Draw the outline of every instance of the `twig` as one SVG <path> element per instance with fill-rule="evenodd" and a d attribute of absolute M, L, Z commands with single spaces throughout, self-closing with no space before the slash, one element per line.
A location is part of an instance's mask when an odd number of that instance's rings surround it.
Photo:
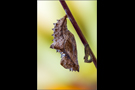
<path fill-rule="evenodd" d="M 85 62 L 89 63 L 93 61 L 94 64 L 97 69 L 97 61 L 91 49 L 90 48 L 88 43 L 82 33 L 77 23 L 74 18 L 67 5 L 65 1 L 66 0 L 59 0 L 66 13 L 66 14 L 74 27 L 76 31 L 82 42 L 85 47 L 85 58 L 84 56 Z M 90 60 L 88 60 L 88 56 L 90 55 Z"/>

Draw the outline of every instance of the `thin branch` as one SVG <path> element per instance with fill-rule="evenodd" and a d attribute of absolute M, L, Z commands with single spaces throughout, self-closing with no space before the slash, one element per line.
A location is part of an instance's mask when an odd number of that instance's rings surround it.
<path fill-rule="evenodd" d="M 76 31 L 82 42 L 85 48 L 85 58 L 84 56 L 85 62 L 89 63 L 93 61 L 94 64 L 97 69 L 97 61 L 90 47 L 89 46 L 89 45 L 81 31 L 79 27 L 72 14 L 70 11 L 70 10 L 67 5 L 65 1 L 66 0 L 59 0 L 66 13 L 66 14 L 71 22 Z M 88 56 L 90 55 L 90 60 L 88 60 Z"/>

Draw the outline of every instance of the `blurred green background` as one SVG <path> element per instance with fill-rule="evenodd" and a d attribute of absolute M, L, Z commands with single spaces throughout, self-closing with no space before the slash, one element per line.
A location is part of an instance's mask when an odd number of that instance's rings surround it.
<path fill-rule="evenodd" d="M 60 65 L 61 55 L 61 54 L 57 52 L 57 54 L 55 49 L 51 49 L 50 46 L 53 42 L 53 36 L 51 36 L 53 33 L 52 28 L 54 27 L 53 23 L 56 23 L 58 19 L 62 18 L 65 14 L 65 12 L 61 5 L 59 1 L 37 1 L 37 89 L 88 89 L 90 90 L 97 89 L 97 70 L 94 65 L 92 61 L 92 63 L 84 63 L 84 47 L 80 39 L 71 23 L 69 19 L 67 17 L 67 27 L 70 32 L 74 34 L 76 41 L 77 46 L 78 62 L 80 66 L 80 72 L 74 72 L 68 70 L 70 69 L 66 69 Z M 83 1 L 66 1 L 67 4 L 79 26 L 82 31 L 92 50 L 96 58 L 97 58 L 97 1 L 93 1 L 89 0 L 90 1 L 85 1 L 81 0 Z"/>

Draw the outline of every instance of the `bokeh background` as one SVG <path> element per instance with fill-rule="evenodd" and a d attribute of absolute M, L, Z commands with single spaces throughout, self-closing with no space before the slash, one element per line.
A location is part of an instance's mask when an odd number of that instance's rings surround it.
<path fill-rule="evenodd" d="M 51 36 L 53 33 L 52 28 L 54 27 L 53 23 L 56 23 L 58 19 L 62 18 L 65 14 L 65 12 L 61 5 L 59 1 L 46 1 L 41 0 L 37 1 L 37 89 L 83 89 L 96 90 L 97 88 L 97 70 L 94 65 L 92 61 L 92 63 L 84 63 L 84 47 L 80 39 L 71 23 L 69 19 L 67 17 L 67 27 L 70 32 L 74 34 L 76 41 L 77 46 L 78 62 L 80 66 L 80 71 L 78 72 L 73 72 L 68 70 L 70 69 L 66 69 L 60 65 L 61 56 L 55 49 L 51 49 L 50 46 L 53 42 L 53 36 Z M 74 17 L 78 24 L 90 46 L 96 58 L 97 58 L 97 1 L 92 0 L 88 0 L 84 1 L 85 0 L 79 1 L 80 0 L 76 1 L 66 1 L 66 2 L 70 9 Z"/>

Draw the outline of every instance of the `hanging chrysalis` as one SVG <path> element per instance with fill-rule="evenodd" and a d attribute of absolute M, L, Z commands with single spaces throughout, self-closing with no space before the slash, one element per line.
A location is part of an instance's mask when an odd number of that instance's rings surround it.
<path fill-rule="evenodd" d="M 57 23 L 54 23 L 54 28 L 52 30 L 55 32 L 52 34 L 54 38 L 53 41 L 52 46 L 51 44 L 50 48 L 55 49 L 56 49 L 57 52 L 60 52 L 61 56 L 61 60 L 60 64 L 66 69 L 69 69 L 71 71 L 78 71 L 79 73 L 79 68 L 77 56 L 76 42 L 74 36 L 67 28 L 67 19 L 66 21 L 67 15 L 64 16 L 64 17 L 59 20 L 57 20 Z"/>

